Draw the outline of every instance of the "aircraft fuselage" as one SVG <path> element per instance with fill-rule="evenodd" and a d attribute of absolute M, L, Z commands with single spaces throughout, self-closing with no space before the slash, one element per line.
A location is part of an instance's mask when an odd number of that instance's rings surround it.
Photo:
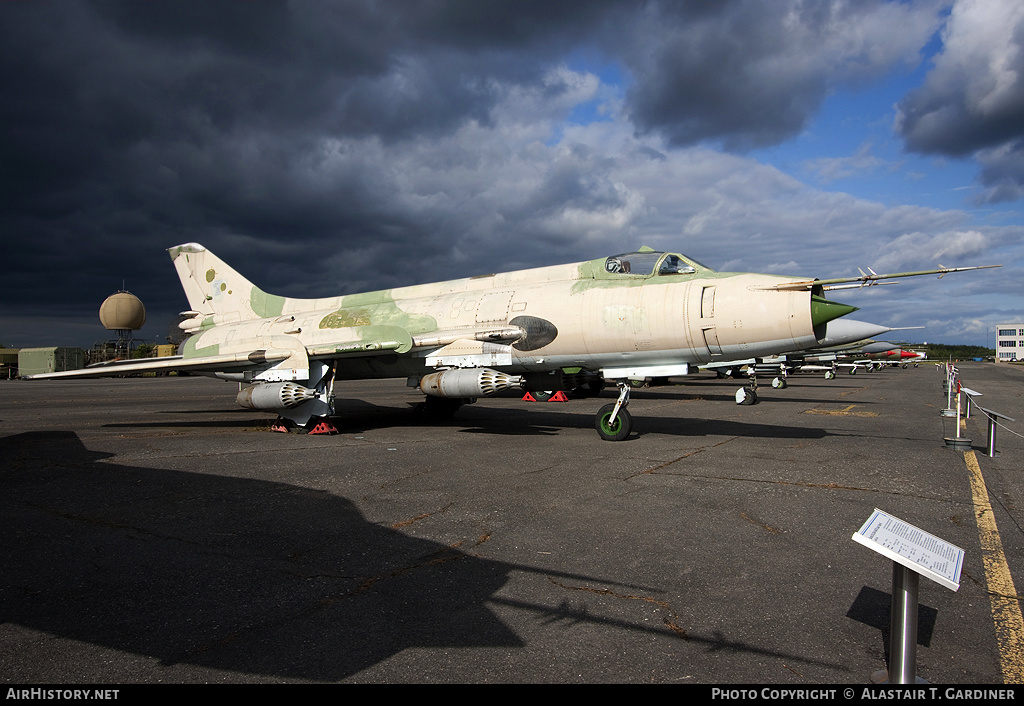
<path fill-rule="evenodd" d="M 257 290 L 242 298 L 252 318 L 231 322 L 205 317 L 185 347 L 185 356 L 216 355 L 253 347 L 278 348 L 300 342 L 311 359 L 340 359 L 336 374 L 339 379 L 423 375 L 441 367 L 490 367 L 514 374 L 574 367 L 594 370 L 689 364 L 765 355 L 811 347 L 817 344 L 810 292 L 767 288 L 796 278 L 740 273 L 718 273 L 676 255 L 644 252 L 631 255 L 648 257 L 652 265 L 639 272 L 610 272 L 609 258 L 574 264 L 517 271 L 324 299 L 291 299 L 267 295 Z M 234 291 L 212 271 L 207 296 L 215 308 L 221 292 Z M 670 257 L 676 267 L 664 267 Z"/>

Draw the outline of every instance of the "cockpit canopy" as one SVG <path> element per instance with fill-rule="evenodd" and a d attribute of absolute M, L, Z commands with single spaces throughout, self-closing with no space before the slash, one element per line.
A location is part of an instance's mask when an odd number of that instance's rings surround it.
<path fill-rule="evenodd" d="M 656 274 L 661 275 L 695 274 L 700 269 L 710 269 L 696 261 L 676 254 L 644 249 L 635 252 L 625 253 L 607 258 L 604 268 L 607 273 L 616 274 L 627 274 L 648 276 Z"/>

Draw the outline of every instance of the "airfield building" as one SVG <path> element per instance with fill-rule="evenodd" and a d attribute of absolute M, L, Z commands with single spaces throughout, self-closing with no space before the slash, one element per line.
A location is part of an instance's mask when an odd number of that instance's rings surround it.
<path fill-rule="evenodd" d="M 0 348 L 0 378 L 9 379 L 18 376 L 18 359 L 19 349 L 15 348 Z"/>
<path fill-rule="evenodd" d="M 81 369 L 84 365 L 84 352 L 81 348 L 63 347 L 46 347 L 42 348 L 21 348 L 18 355 L 18 367 L 19 375 L 24 376 Z"/>
<path fill-rule="evenodd" d="M 996 362 L 1024 361 L 1024 322 L 997 324 L 996 349 Z"/>

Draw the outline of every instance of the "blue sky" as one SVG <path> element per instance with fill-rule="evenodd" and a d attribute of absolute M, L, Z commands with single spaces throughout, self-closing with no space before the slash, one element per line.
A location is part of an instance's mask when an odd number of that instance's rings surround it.
<path fill-rule="evenodd" d="M 801 180 L 822 189 L 847 192 L 863 198 L 890 205 L 911 204 L 941 209 L 973 207 L 971 202 L 981 188 L 977 183 L 977 166 L 971 159 L 924 156 L 906 152 L 902 143 L 893 132 L 896 102 L 920 81 L 920 71 L 908 76 L 895 76 L 877 85 L 854 91 L 839 91 L 829 96 L 806 129 L 791 141 L 751 153 L 751 157 L 772 165 Z M 1013 212 L 1012 208 L 1001 205 L 997 208 L 978 209 L 979 212 Z"/>
<path fill-rule="evenodd" d="M 599 1 L 587 4 L 518 1 L 393 3 L 375 2 L 155 2 L 144 3 L 0 4 L 0 81 L 6 130 L 0 137 L 0 233 L 21 255 L 0 262 L 7 300 L 0 330 L 3 345 L 88 345 L 106 335 L 98 325 L 98 305 L 123 284 L 145 302 L 150 317 L 140 336 L 159 342 L 185 303 L 165 249 L 190 240 L 203 243 L 267 291 L 290 296 L 325 296 L 593 258 L 646 246 L 686 253 L 718 269 L 826 277 L 853 276 L 861 266 L 889 272 L 990 263 L 1005 267 L 842 294 L 864 320 L 892 326 L 925 326 L 918 339 L 988 345 L 996 323 L 1024 320 L 1021 274 L 1024 267 L 1024 8 L 1012 0 L 850 0 Z"/>

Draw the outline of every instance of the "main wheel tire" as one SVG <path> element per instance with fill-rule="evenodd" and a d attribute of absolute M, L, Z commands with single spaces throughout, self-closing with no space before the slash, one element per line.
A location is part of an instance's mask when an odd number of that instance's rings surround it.
<path fill-rule="evenodd" d="M 736 403 L 740 405 L 753 405 L 757 403 L 757 395 L 754 389 L 749 387 L 744 387 L 738 389 L 735 395 Z"/>
<path fill-rule="evenodd" d="M 602 439 L 609 441 L 620 441 L 626 439 L 631 432 L 632 426 L 631 416 L 625 407 L 620 408 L 613 423 L 609 423 L 615 404 L 604 405 L 596 415 L 595 427 Z"/>

